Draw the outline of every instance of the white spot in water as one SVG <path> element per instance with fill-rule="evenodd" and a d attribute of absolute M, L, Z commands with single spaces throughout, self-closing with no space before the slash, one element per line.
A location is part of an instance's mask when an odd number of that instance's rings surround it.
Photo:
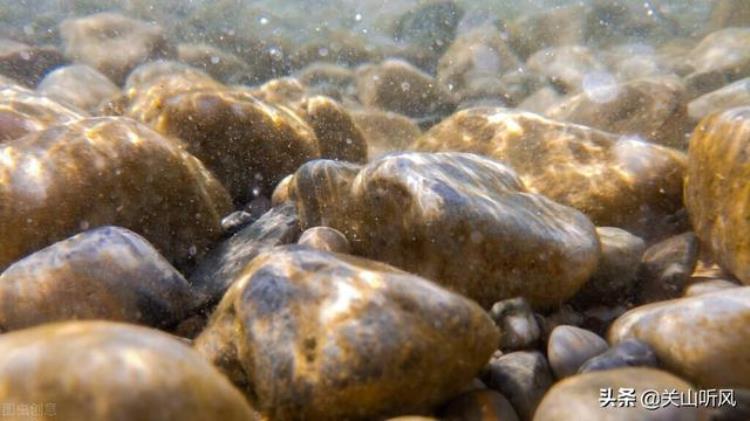
<path fill-rule="evenodd" d="M 607 103 L 612 101 L 617 98 L 620 92 L 620 87 L 614 76 L 607 72 L 603 71 L 588 72 L 583 78 L 582 83 L 583 91 L 590 100 L 596 103 Z"/>
<path fill-rule="evenodd" d="M 20 54 L 20 55 L 23 60 L 27 60 L 27 61 L 31 59 L 31 54 L 27 51 L 22 51 Z"/>
<path fill-rule="evenodd" d="M 318 51 L 319 56 L 324 57 L 328 56 L 329 52 L 329 51 L 327 48 L 323 47 L 321 47 Z"/>
<path fill-rule="evenodd" d="M 265 25 L 269 23 L 269 22 L 268 18 L 264 17 L 261 17 L 260 19 L 260 23 L 261 25 Z"/>
<path fill-rule="evenodd" d="M 194 245 L 193 245 L 188 249 L 189 256 L 195 256 L 197 253 L 197 247 Z"/>
<path fill-rule="evenodd" d="M 359 22 L 360 21 L 362 20 L 362 15 L 358 13 L 355 16 L 355 21 Z"/>
<path fill-rule="evenodd" d="M 410 84 L 407 82 L 402 82 L 400 86 L 402 91 L 406 92 L 410 90 Z"/>
<path fill-rule="evenodd" d="M 84 220 L 79 223 L 80 230 L 85 231 L 89 229 L 90 225 L 89 221 L 85 220 Z"/>
<path fill-rule="evenodd" d="M 217 64 L 221 61 L 220 57 L 216 56 L 212 56 L 210 59 L 211 63 L 213 64 Z"/>

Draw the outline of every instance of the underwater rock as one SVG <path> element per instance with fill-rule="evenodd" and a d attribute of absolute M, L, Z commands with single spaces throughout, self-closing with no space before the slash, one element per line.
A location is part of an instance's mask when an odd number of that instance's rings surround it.
<path fill-rule="evenodd" d="M 377 65 L 366 65 L 359 68 L 356 73 L 358 95 L 362 104 L 367 107 L 375 107 L 417 118 L 445 114 L 450 112 L 453 107 L 449 93 L 431 76 L 403 60 L 389 59 Z"/>
<path fill-rule="evenodd" d="M 669 238 L 651 246 L 645 252 L 638 273 L 639 281 L 637 303 L 642 304 L 676 298 L 681 296 L 696 266 L 699 255 L 699 242 L 694 233 L 689 232 Z"/>
<path fill-rule="evenodd" d="M 396 19 L 392 33 L 393 39 L 400 43 L 408 45 L 421 52 L 424 57 L 419 64 L 426 71 L 432 71 L 439 58 L 455 39 L 457 27 L 464 14 L 464 10 L 452 0 L 431 0 L 417 5 Z"/>
<path fill-rule="evenodd" d="M 174 57 L 174 49 L 167 41 L 161 27 L 156 24 L 129 18 L 120 14 L 104 12 L 82 17 L 66 19 L 60 25 L 59 30 L 64 43 L 65 55 L 71 60 L 89 65 L 95 68 L 107 76 L 117 85 L 122 85 L 128 73 L 139 64 L 153 59 Z"/>
<path fill-rule="evenodd" d="M 503 164 L 477 155 L 458 153 L 401 153 L 384 156 L 362 167 L 317 161 L 303 165 L 296 173 L 291 187 L 303 228 L 320 225 L 332 227 L 344 233 L 350 241 L 355 254 L 385 262 L 436 281 L 489 307 L 498 300 L 522 296 L 536 307 L 554 306 L 570 298 L 594 271 L 599 255 L 599 243 L 593 226 L 585 216 L 574 209 L 555 203 L 543 196 L 530 193 L 512 170 Z M 501 252 L 507 244 L 514 244 L 513 251 Z"/>
<path fill-rule="evenodd" d="M 426 152 L 449 151 L 477 153 L 506 163 L 513 168 L 530 191 L 543 194 L 559 203 L 578 209 L 588 216 L 597 226 L 611 226 L 624 229 L 645 239 L 653 238 L 673 231 L 668 219 L 682 208 L 683 175 L 686 163 L 685 155 L 672 149 L 627 138 L 623 138 L 588 127 L 554 121 L 532 113 L 500 108 L 476 108 L 459 112 L 432 128 L 414 143 L 413 149 Z"/>
<path fill-rule="evenodd" d="M 497 357 L 493 357 L 486 369 L 484 379 L 490 389 L 498 391 L 510 401 L 522 420 L 530 420 L 543 397 L 554 382 L 547 361 L 543 355 L 537 351 L 518 351 Z"/>
<path fill-rule="evenodd" d="M 540 328 L 530 305 L 524 298 L 514 298 L 497 302 L 492 307 L 490 311 L 490 316 L 498 327 L 501 334 L 500 346 L 500 350 L 504 351 L 513 351 L 523 349 L 527 349 L 533 347 L 540 338 Z"/>
<path fill-rule="evenodd" d="M 680 16 L 669 15 L 667 7 L 662 7 L 659 1 L 650 0 L 642 2 L 634 2 L 627 0 L 591 0 L 591 8 L 586 17 L 585 31 L 587 43 L 600 46 L 625 43 L 638 43 L 659 42 L 663 40 L 672 38 L 678 34 L 680 28 L 675 18 Z"/>
<path fill-rule="evenodd" d="M 159 81 L 162 83 L 182 80 L 181 77 L 188 78 L 203 79 L 206 84 L 214 81 L 207 73 L 183 63 L 171 60 L 161 59 L 146 62 L 135 67 L 128 75 L 125 82 L 124 89 L 129 95 L 133 99 L 136 95 L 140 95 L 142 90 L 147 89 Z M 215 86 L 222 86 L 218 82 Z M 161 77 L 169 77 L 162 80 Z"/>
<path fill-rule="evenodd" d="M 750 317 L 750 287 L 740 287 L 692 297 L 659 302 L 634 308 L 616 320 L 610 329 L 608 337 L 610 343 L 615 344 L 631 337 L 640 340 L 650 345 L 665 368 L 703 387 L 720 387 L 745 388 L 750 387 L 750 361 L 747 357 L 747 349 L 750 342 L 750 328 L 747 321 Z"/>
<path fill-rule="evenodd" d="M 727 289 L 741 287 L 736 283 L 728 280 L 720 279 L 713 279 L 699 282 L 691 284 L 684 290 L 684 297 L 692 297 L 715 292 Z"/>
<path fill-rule="evenodd" d="M 732 27 L 746 27 L 750 26 L 750 8 L 747 7 L 747 3 L 743 0 L 716 0 L 711 2 L 711 12 L 710 19 L 707 26 L 711 30 L 717 30 Z"/>
<path fill-rule="evenodd" d="M 327 33 L 320 39 L 314 39 L 304 43 L 291 53 L 290 61 L 293 68 L 301 69 L 315 62 L 327 62 L 350 67 L 354 67 L 361 64 L 380 61 L 382 56 L 377 45 L 371 42 L 364 36 L 356 32 L 345 30 L 334 30 Z"/>
<path fill-rule="evenodd" d="M 75 121 L 87 117 L 86 112 L 73 107 L 64 105 L 52 100 L 46 96 L 38 94 L 17 85 L 5 85 L 0 87 L 0 145 L 4 142 L 22 137 L 30 133 L 40 131 L 50 127 Z"/>
<path fill-rule="evenodd" d="M 297 106 L 298 112 L 314 130 L 320 150 L 320 158 L 332 159 L 363 163 L 367 161 L 367 154 L 368 148 L 365 136 L 356 124 L 350 113 L 334 100 L 324 96 L 311 96 L 303 99 Z"/>
<path fill-rule="evenodd" d="M 289 186 L 293 179 L 294 175 L 290 174 L 284 178 L 278 183 L 273 192 L 271 198 L 271 206 L 275 207 L 280 205 L 290 200 L 289 193 Z"/>
<path fill-rule="evenodd" d="M 750 147 L 750 107 L 739 107 L 706 117 L 693 132 L 689 148 L 689 155 L 685 185 L 685 202 L 695 233 L 701 241 L 701 246 L 714 257 L 719 265 L 730 272 L 746 284 L 750 283 L 750 245 L 746 233 L 750 226 L 749 211 L 746 205 L 749 200 L 745 182 L 750 174 L 746 156 Z"/>
<path fill-rule="evenodd" d="M 317 61 L 305 67 L 296 73 L 296 76 L 300 82 L 309 88 L 309 90 L 317 94 L 325 95 L 338 100 L 348 96 L 356 96 L 354 84 L 355 78 L 354 71 L 350 69 L 336 64 Z"/>
<path fill-rule="evenodd" d="M 204 44 L 183 43 L 177 45 L 177 58 L 179 61 L 206 72 L 214 78 L 225 83 L 239 83 L 250 80 L 250 68 L 242 59 L 231 53 L 227 52 L 208 44 Z"/>
<path fill-rule="evenodd" d="M 585 22 L 589 8 L 580 3 L 545 9 L 534 13 L 523 14 L 507 24 L 508 42 L 514 51 L 524 60 L 536 52 L 548 48 L 569 45 L 580 45 L 584 43 L 585 31 Z"/>
<path fill-rule="evenodd" d="M 426 280 L 377 262 L 295 246 L 268 250 L 257 257 L 244 269 L 220 303 L 207 328 L 196 340 L 196 349 L 221 368 L 261 412 L 274 419 L 322 419 L 367 418 L 394 412 L 407 413 L 426 409 L 452 396 L 473 378 L 497 346 L 498 333 L 491 320 L 479 306 Z"/>
<path fill-rule="evenodd" d="M 348 239 L 339 231 L 329 227 L 313 227 L 304 231 L 300 237 L 297 243 L 306 246 L 324 251 L 346 254 L 350 253 L 351 248 Z"/>
<path fill-rule="evenodd" d="M 548 86 L 543 86 L 530 94 L 519 103 L 516 108 L 520 111 L 529 111 L 538 114 L 543 115 L 558 104 L 564 101 L 566 97 L 557 91 L 554 87 L 547 85 Z"/>
<path fill-rule="evenodd" d="M 634 339 L 626 339 L 615 346 L 585 362 L 580 368 L 578 372 L 583 373 L 594 371 L 600 371 L 626 367 L 658 367 L 658 362 L 655 354 L 649 345 L 641 341 Z"/>
<path fill-rule="evenodd" d="M 261 216 L 257 221 L 241 230 L 215 247 L 200 263 L 191 274 L 189 279 L 202 305 L 212 304 L 218 302 L 226 291 L 240 274 L 247 264 L 262 252 L 277 246 L 295 242 L 300 234 L 295 206 L 287 203 L 278 206 Z"/>
<path fill-rule="evenodd" d="M 457 102 L 473 97 L 477 97 L 477 93 L 470 89 L 472 82 L 481 79 L 499 80 L 502 75 L 520 68 L 522 64 L 507 45 L 501 33 L 494 28 L 485 26 L 476 29 L 457 38 L 445 52 L 438 63 L 437 74 L 437 81 L 445 90 L 455 95 Z"/>
<path fill-rule="evenodd" d="M 630 367 L 603 371 L 598 371 L 576 375 L 555 384 L 543 399 L 534 416 L 534 421 L 562 421 L 603 420 L 622 421 L 631 420 L 660 421 L 697 421 L 705 419 L 702 409 L 688 406 L 668 405 L 661 405 L 662 401 L 653 406 L 644 407 L 641 397 L 644 391 L 655 390 L 659 393 L 665 390 L 676 390 L 678 394 L 687 396 L 688 391 L 696 392 L 691 385 L 678 377 L 664 371 L 651 368 Z M 623 406 L 616 404 L 623 389 L 636 391 L 632 398 L 619 398 L 631 402 L 633 406 Z M 607 394 L 600 398 L 608 390 L 613 390 L 612 400 L 607 400 Z M 607 405 L 603 405 L 602 398 Z"/>
<path fill-rule="evenodd" d="M 728 28 L 711 33 L 701 40 L 695 48 L 688 52 L 684 60 L 686 65 L 693 71 L 684 78 L 691 98 L 694 98 L 717 89 L 734 81 L 747 76 L 750 72 L 750 51 L 747 47 L 750 42 L 750 28 Z"/>
<path fill-rule="evenodd" d="M 145 239 L 129 230 L 117 227 L 100 227 L 56 243 L 14 263 L 0 275 L 0 326 L 3 331 L 15 330 L 50 322 L 70 320 L 101 319 L 141 324 L 162 328 L 169 327 L 182 319 L 191 308 L 193 299 L 189 284 Z"/>
<path fill-rule="evenodd" d="M 34 87 L 47 73 L 56 68 L 66 64 L 65 58 L 59 51 L 52 47 L 36 46 L 32 46 L 7 39 L 0 39 L 0 74 L 4 75 L 13 79 L 28 87 Z"/>
<path fill-rule="evenodd" d="M 551 333 L 547 345 L 547 354 L 550 366 L 558 379 L 565 378 L 577 373 L 582 364 L 591 358 L 604 353 L 608 348 L 607 342 L 601 337 L 590 331 L 573 326 L 565 325 L 561 325 L 554 328 Z"/>
<path fill-rule="evenodd" d="M 528 69 L 548 78 L 553 85 L 564 93 L 576 93 L 584 90 L 584 80 L 591 74 L 598 74 L 606 71 L 605 65 L 595 56 L 594 52 L 587 47 L 579 45 L 570 45 L 566 46 L 553 47 L 538 51 L 528 58 L 526 64 Z"/>
<path fill-rule="evenodd" d="M 103 101 L 116 97 L 121 90 L 104 75 L 95 69 L 86 65 L 71 65 L 56 69 L 47 75 L 37 86 L 37 92 L 59 102 L 70 104 L 78 108 L 94 113 Z"/>
<path fill-rule="evenodd" d="M 372 160 L 391 152 L 406 150 L 416 138 L 420 136 L 422 132 L 417 124 L 409 118 L 400 114 L 372 108 L 357 110 L 352 110 L 350 114 L 366 140 L 368 150 L 367 156 Z"/>
<path fill-rule="evenodd" d="M 49 324 L 6 334 L 0 335 L 0 398 L 3 402 L 28 403 L 44 403 L 44 418 L 101 421 L 119 419 L 176 419 L 188 421 L 219 418 L 223 420 L 244 421 L 261 419 L 229 381 L 197 353 L 175 338 L 160 331 L 127 324 L 97 321 L 84 321 Z"/>
<path fill-rule="evenodd" d="M 690 129 L 686 108 L 687 104 L 685 90 L 681 81 L 675 77 L 654 77 L 634 80 L 624 83 L 619 83 L 614 80 L 589 81 L 591 87 L 586 86 L 588 80 L 584 80 L 584 92 L 571 97 L 546 112 L 546 116 L 555 119 L 588 126 L 613 133 L 637 137 L 662 145 L 680 148 L 686 147 L 686 135 Z"/>
<path fill-rule="evenodd" d="M 172 263 L 179 267 L 193 258 L 200 258 L 221 234 L 220 218 L 229 211 L 230 199 L 220 184 L 196 158 L 186 152 L 184 144 L 174 139 L 166 138 L 130 119 L 118 117 L 90 118 L 32 133 L 24 137 L 0 145 L 0 203 L 5 204 L 0 209 L 0 270 L 25 255 L 90 228 L 106 225 L 116 225 L 130 229 L 146 238 Z"/>
<path fill-rule="evenodd" d="M 461 395 L 451 400 L 439 411 L 441 420 L 446 421 L 488 421 L 492 420 L 507 421 L 518 421 L 518 417 L 510 402 L 498 392 L 490 390 L 475 390 Z"/>
<path fill-rule="evenodd" d="M 691 101 L 688 105 L 688 114 L 693 121 L 697 122 L 706 117 L 710 114 L 727 110 L 731 108 L 746 106 L 750 106 L 750 78 L 745 78 L 705 94 Z"/>
<path fill-rule="evenodd" d="M 574 298 L 574 302 L 584 307 L 594 304 L 601 304 L 610 305 L 621 301 L 629 296 L 636 284 L 639 264 L 646 248 L 645 243 L 642 239 L 622 229 L 611 227 L 596 227 L 601 246 L 601 254 L 596 271 L 578 292 Z"/>
<path fill-rule="evenodd" d="M 320 156 L 320 146 L 312 128 L 291 110 L 261 101 L 247 92 L 223 87 L 217 82 L 206 81 L 196 75 L 187 78 L 182 75 L 173 77 L 163 77 L 152 83 L 153 88 L 136 95 L 126 114 L 151 126 L 160 133 L 178 137 L 186 142 L 190 151 L 203 162 L 222 182 L 236 202 L 244 203 L 260 195 L 270 195 L 273 186 L 307 160 Z"/>

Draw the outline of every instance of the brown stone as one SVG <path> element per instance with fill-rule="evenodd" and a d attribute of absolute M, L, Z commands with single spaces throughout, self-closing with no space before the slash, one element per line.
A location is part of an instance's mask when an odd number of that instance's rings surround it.
<path fill-rule="evenodd" d="M 214 419 L 237 421 L 259 420 L 260 418 L 228 380 L 198 354 L 175 338 L 156 330 L 113 322 L 90 321 L 57 323 L 0 335 L 0 399 L 20 411 L 21 406 L 39 402 L 45 418 L 100 421 L 120 419 L 134 419 L 145 420 L 168 419 L 191 421 Z"/>
<path fill-rule="evenodd" d="M 3 331 L 15 330 L 55 321 L 97 319 L 127 322 L 167 328 L 184 318 L 193 305 L 193 297 L 189 284 L 145 239 L 129 230 L 116 227 L 104 227 L 82 233 L 54 244 L 13 264 L 0 275 L 0 326 Z"/>
<path fill-rule="evenodd" d="M 6 204 L 0 210 L 0 268 L 4 268 L 20 257 L 84 230 L 103 225 L 118 225 L 133 230 L 147 239 L 174 264 L 182 265 L 192 257 L 200 257 L 221 233 L 220 219 L 230 208 L 229 197 L 221 185 L 196 158 L 186 152 L 183 144 L 177 140 L 163 137 L 133 120 L 117 117 L 91 118 L 33 133 L 0 146 L 0 203 Z"/>
<path fill-rule="evenodd" d="M 405 61 L 396 59 L 389 59 L 377 65 L 364 65 L 356 71 L 358 95 L 361 102 L 365 107 L 375 107 L 413 117 L 425 117 L 437 114 L 443 114 L 452 108 L 450 95 L 434 78 Z"/>
<path fill-rule="evenodd" d="M 585 20 L 589 9 L 582 4 L 575 4 L 566 6 L 548 8 L 536 13 L 525 14 L 510 22 L 507 29 L 509 38 L 509 42 L 515 52 L 525 59 L 537 51 L 551 47 L 582 44 L 585 37 Z"/>
<path fill-rule="evenodd" d="M 685 56 L 685 64 L 691 68 L 692 72 L 686 76 L 685 81 L 692 99 L 746 76 L 750 73 L 750 51 L 747 47 L 750 42 L 750 28 L 727 28 L 709 34 Z"/>
<path fill-rule="evenodd" d="M 65 55 L 72 60 L 87 64 L 99 70 L 117 84 L 122 85 L 128 73 L 139 64 L 152 59 L 174 56 L 174 50 L 166 39 L 161 28 L 155 24 L 129 18 L 119 14 L 106 12 L 87 16 L 67 19 L 60 24 L 60 33 L 65 45 Z"/>
<path fill-rule="evenodd" d="M 485 26 L 476 29 L 457 38 L 446 51 L 438 63 L 437 76 L 437 81 L 445 89 L 455 95 L 458 102 L 477 95 L 471 87 L 471 82 L 484 78 L 498 80 L 505 73 L 516 70 L 521 67 L 521 63 L 507 45 L 501 33 L 494 28 Z"/>
<path fill-rule="evenodd" d="M 445 407 L 440 411 L 440 420 L 451 421 L 518 421 L 518 417 L 510 402 L 499 393 L 491 390 L 476 390 L 461 395 L 447 403 Z"/>
<path fill-rule="evenodd" d="M 59 102 L 70 104 L 75 107 L 92 112 L 96 111 L 101 103 L 120 94 L 120 89 L 105 76 L 97 70 L 86 65 L 72 65 L 59 68 L 48 74 L 38 85 L 37 92 Z"/>
<path fill-rule="evenodd" d="M 529 70 L 545 76 L 558 88 L 565 93 L 573 93 L 580 92 L 583 88 L 583 81 L 587 74 L 606 71 L 604 64 L 595 57 L 594 52 L 585 46 L 577 45 L 570 45 L 540 50 L 529 57 L 526 64 Z"/>
<path fill-rule="evenodd" d="M 498 108 L 477 108 L 458 112 L 431 129 L 415 142 L 413 148 L 420 151 L 453 151 L 477 153 L 505 162 L 513 168 L 530 191 L 543 194 L 558 202 L 575 208 L 586 214 L 597 226 L 610 226 L 622 228 L 645 239 L 657 237 L 673 230 L 669 218 L 682 207 L 682 191 L 685 156 L 676 150 L 617 136 L 591 128 L 554 121 L 531 113 Z"/>
<path fill-rule="evenodd" d="M 182 43 L 177 46 L 177 56 L 178 60 L 193 67 L 203 70 L 214 78 L 225 83 L 237 83 L 244 82 L 250 79 L 250 68 L 242 59 L 231 53 L 227 52 L 208 44 L 204 44 Z"/>
<path fill-rule="evenodd" d="M 62 54 L 53 47 L 32 46 L 6 39 L 0 39 L 0 73 L 17 81 L 28 87 L 33 87 L 50 71 L 57 67 L 64 65 L 66 61 Z"/>
<path fill-rule="evenodd" d="M 353 253 L 385 262 L 431 279 L 470 297 L 487 308 L 500 299 L 524 296 L 534 306 L 553 306 L 571 297 L 594 270 L 599 254 L 599 244 L 593 227 L 586 217 L 573 209 L 559 205 L 540 195 L 530 193 L 512 170 L 503 164 L 477 155 L 456 153 L 402 153 L 385 156 L 362 167 L 330 161 L 316 161 L 303 165 L 295 174 L 290 193 L 296 202 L 303 228 L 321 225 L 332 227 L 344 233 L 351 242 Z M 508 244 L 515 244 L 512 252 L 496 253 Z"/>
<path fill-rule="evenodd" d="M 695 233 L 700 239 L 703 247 L 715 258 L 718 263 L 746 284 L 750 283 L 750 238 L 745 234 L 750 227 L 747 204 L 750 200 L 750 192 L 745 187 L 745 182 L 750 175 L 750 169 L 746 164 L 746 155 L 750 149 L 750 107 L 741 107 L 711 115 L 703 120 L 695 130 L 690 142 L 689 156 L 685 186 L 685 202 Z"/>
<path fill-rule="evenodd" d="M 370 108 L 359 110 L 352 110 L 351 115 L 355 123 L 364 135 L 368 149 L 368 156 L 371 160 L 391 152 L 407 150 L 411 143 L 422 133 L 418 125 L 411 119 L 401 114 Z"/>
<path fill-rule="evenodd" d="M 350 253 L 351 247 L 347 238 L 339 231 L 329 227 L 313 227 L 304 231 L 298 240 L 298 244 L 325 251 L 347 254 Z"/>
<path fill-rule="evenodd" d="M 87 116 L 86 112 L 71 106 L 67 106 L 54 101 L 43 95 L 37 94 L 19 86 L 5 85 L 0 87 L 0 143 L 19 138 L 27 134 L 81 119 Z"/>
<path fill-rule="evenodd" d="M 224 297 L 207 328 L 196 341 L 195 347 L 242 388 L 252 403 L 266 415 L 275 419 L 329 419 L 366 418 L 397 413 L 419 413 L 455 394 L 475 376 L 497 345 L 498 333 L 493 323 L 479 306 L 426 280 L 373 261 L 294 246 L 271 250 L 260 255 L 248 265 Z"/>
<path fill-rule="evenodd" d="M 699 254 L 699 243 L 697 237 L 691 231 L 680 235 L 669 238 L 651 246 L 645 252 L 639 270 L 639 284 L 637 298 L 638 303 L 647 303 L 680 297 L 685 289 L 696 266 Z"/>
<path fill-rule="evenodd" d="M 712 113 L 721 112 L 732 108 L 744 106 L 750 106 L 750 78 L 745 78 L 705 94 L 691 101 L 688 105 L 688 112 L 689 116 L 694 122 L 698 122 Z"/>
<path fill-rule="evenodd" d="M 750 339 L 750 287 L 728 289 L 692 297 L 659 302 L 634 308 L 616 320 L 608 334 L 610 343 L 615 344 L 628 338 L 639 339 L 652 347 L 663 367 L 703 387 L 750 388 L 750 361 L 747 350 Z"/>
<path fill-rule="evenodd" d="M 645 391 L 653 389 L 659 393 L 664 390 L 676 390 L 681 394 L 695 392 L 691 385 L 678 377 L 659 369 L 629 367 L 576 375 L 556 384 L 545 396 L 534 415 L 534 421 L 570 421 L 593 420 L 632 421 L 640 420 L 653 421 L 697 421 L 705 419 L 703 410 L 695 407 L 671 405 L 662 406 L 658 404 L 653 408 L 644 407 L 641 401 L 641 396 Z M 613 400 L 618 398 L 621 388 L 635 389 L 635 400 L 632 407 L 623 407 L 615 404 L 601 405 L 600 396 L 608 390 L 613 390 Z"/>
<path fill-rule="evenodd" d="M 569 98 L 546 112 L 547 117 L 588 126 L 617 134 L 636 136 L 648 141 L 677 148 L 684 148 L 687 142 L 686 136 L 690 128 L 687 113 L 685 88 L 677 77 L 659 77 L 633 80 L 622 84 L 616 82 L 612 85 L 591 89 Z"/>

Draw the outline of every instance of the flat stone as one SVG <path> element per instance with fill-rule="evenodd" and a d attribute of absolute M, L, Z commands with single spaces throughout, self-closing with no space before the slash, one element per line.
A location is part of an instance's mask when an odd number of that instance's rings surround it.
<path fill-rule="evenodd" d="M 198 354 L 180 341 L 160 331 L 126 324 L 98 321 L 51 323 L 50 324 L 0 335 L 0 398 L 3 402 L 16 403 L 17 411 L 21 404 L 36 402 L 54 405 L 44 407 L 45 415 L 64 420 L 162 419 L 203 420 L 217 418 L 236 421 L 261 420 L 258 415 L 225 377 Z"/>
<path fill-rule="evenodd" d="M 355 254 L 385 262 L 436 281 L 477 301 L 487 308 L 501 299 L 523 296 L 535 307 L 554 306 L 570 298 L 594 271 L 599 254 L 599 244 L 593 225 L 581 213 L 529 192 L 513 171 L 503 164 L 477 155 L 458 153 L 403 153 L 384 156 L 363 167 L 329 161 L 314 161 L 301 166 L 290 185 L 303 228 L 322 225 L 337 229 L 347 236 Z M 508 244 L 514 244 L 513 253 L 497 253 Z"/>
<path fill-rule="evenodd" d="M 750 342 L 750 332 L 747 321 L 750 316 L 750 287 L 740 287 L 692 297 L 659 302 L 635 308 L 622 316 L 610 327 L 609 342 L 615 344 L 631 337 L 649 344 L 665 368 L 703 387 L 748 387 L 750 383 L 750 361 L 747 357 L 747 347 Z"/>
<path fill-rule="evenodd" d="M 377 262 L 295 246 L 269 250 L 255 258 L 240 274 L 217 308 L 208 327 L 196 341 L 195 346 L 206 358 L 219 366 L 246 394 L 250 401 L 268 417 L 318 419 L 367 418 L 394 413 L 420 413 L 454 395 L 477 374 L 497 346 L 498 334 L 494 324 L 479 306 L 426 280 Z"/>

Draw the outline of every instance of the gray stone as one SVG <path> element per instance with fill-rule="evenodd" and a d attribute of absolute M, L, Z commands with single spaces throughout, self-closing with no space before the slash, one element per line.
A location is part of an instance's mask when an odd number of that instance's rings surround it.
<path fill-rule="evenodd" d="M 590 359 L 583 364 L 577 372 L 584 373 L 594 371 L 608 370 L 617 368 L 642 366 L 653 367 L 658 367 L 658 361 L 654 352 L 649 345 L 641 341 L 634 339 L 627 339 L 601 354 Z"/>
<path fill-rule="evenodd" d="M 601 337 L 590 331 L 573 326 L 562 325 L 555 328 L 550 335 L 547 346 L 547 354 L 550 365 L 557 378 L 561 379 L 572 375 L 576 373 L 584 362 L 595 356 L 599 355 L 607 351 L 608 347 L 607 342 Z"/>
<path fill-rule="evenodd" d="M 510 400 L 517 412 L 521 420 L 530 420 L 543 396 L 552 385 L 553 381 L 549 366 L 544 356 L 536 351 L 519 351 L 499 356 L 491 360 L 485 372 L 485 382 L 489 388 L 497 391 Z"/>
<path fill-rule="evenodd" d="M 491 316 L 500 330 L 501 336 L 500 349 L 504 351 L 511 351 L 531 348 L 536 344 L 540 337 L 541 331 L 531 307 L 525 299 L 519 297 L 498 302 L 493 305 L 490 312 Z"/>

